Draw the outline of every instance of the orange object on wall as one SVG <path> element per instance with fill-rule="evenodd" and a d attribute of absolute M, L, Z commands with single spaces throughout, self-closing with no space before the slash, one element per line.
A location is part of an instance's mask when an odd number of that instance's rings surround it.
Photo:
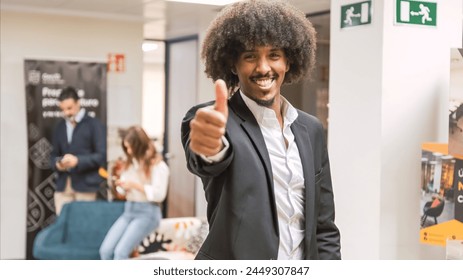
<path fill-rule="evenodd" d="M 125 56 L 124 54 L 114 53 L 110 53 L 108 54 L 107 71 L 110 72 L 125 72 Z"/>

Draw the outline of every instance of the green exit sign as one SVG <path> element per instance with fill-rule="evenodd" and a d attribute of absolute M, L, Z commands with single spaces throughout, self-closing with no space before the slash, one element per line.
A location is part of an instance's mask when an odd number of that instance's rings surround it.
<path fill-rule="evenodd" d="M 437 16 L 437 3 L 431 2 L 418 1 L 410 0 L 396 0 L 396 23 L 409 24 L 421 25 L 430 26 L 436 26 Z"/>
<path fill-rule="evenodd" d="M 361 2 L 346 5 L 341 6 L 341 28 L 351 27 L 360 25 L 369 24 L 371 23 L 371 1 L 365 1 Z"/>

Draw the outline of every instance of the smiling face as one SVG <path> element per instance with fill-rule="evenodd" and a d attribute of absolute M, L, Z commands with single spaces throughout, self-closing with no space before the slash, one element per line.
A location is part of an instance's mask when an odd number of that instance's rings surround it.
<path fill-rule="evenodd" d="M 289 64 L 283 49 L 273 48 L 270 46 L 259 46 L 251 50 L 247 50 L 240 54 L 236 63 L 235 64 L 235 68 L 240 84 L 240 88 L 245 95 L 260 105 L 267 107 L 272 107 L 274 103 L 275 99 L 279 99 L 281 85 L 282 85 L 285 77 L 285 73 L 289 70 Z"/>

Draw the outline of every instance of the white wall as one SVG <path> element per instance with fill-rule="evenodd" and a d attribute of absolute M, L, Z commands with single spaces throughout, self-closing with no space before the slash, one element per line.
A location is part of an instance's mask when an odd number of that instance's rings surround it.
<path fill-rule="evenodd" d="M 375 19 L 369 27 L 361 26 L 347 30 L 339 30 L 340 6 L 338 1 L 332 1 L 331 8 L 330 71 L 330 90 L 328 135 L 333 184 L 336 207 L 336 220 L 341 232 L 342 250 L 343 258 L 348 258 L 378 259 L 380 255 L 379 247 L 370 245 L 379 243 L 380 233 L 380 212 L 378 207 L 369 207 L 380 202 L 380 176 L 381 170 L 380 161 L 381 133 L 379 124 L 381 120 L 381 72 L 377 70 L 382 60 L 380 52 L 382 47 L 382 40 L 381 13 L 375 13 Z M 364 248 L 356 253 L 351 251 L 356 247 Z"/>
<path fill-rule="evenodd" d="M 143 38 L 143 27 L 142 22 L 108 20 L 15 12 L 1 10 L 1 163 L 1 180 L 0 259 L 25 259 L 27 192 L 27 146 L 25 96 L 23 62 L 25 58 L 34 59 L 67 59 L 89 61 L 106 61 L 107 53 L 122 53 L 126 55 L 126 73 L 108 73 L 108 128 L 128 124 L 141 124 L 141 109 L 142 75 L 143 63 L 141 45 Z"/>
<path fill-rule="evenodd" d="M 395 0 L 373 1 L 373 19 L 370 25 L 340 29 L 340 7 L 356 1 L 332 0 L 331 5 L 330 113 L 329 134 L 329 145 L 336 203 L 337 222 L 341 229 L 342 251 L 344 259 L 444 259 L 445 248 L 419 245 L 419 191 L 421 148 L 422 142 L 447 141 L 449 77 L 450 69 L 450 48 L 461 43 L 462 1 L 438 1 L 438 28 L 393 25 Z"/>

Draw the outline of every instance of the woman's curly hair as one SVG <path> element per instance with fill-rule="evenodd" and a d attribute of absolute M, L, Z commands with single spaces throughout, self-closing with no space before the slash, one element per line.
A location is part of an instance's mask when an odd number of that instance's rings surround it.
<path fill-rule="evenodd" d="M 201 56 L 205 63 L 205 74 L 214 80 L 223 79 L 231 91 L 239 85 L 238 77 L 231 72 L 240 55 L 243 51 L 252 49 L 257 46 L 270 46 L 283 49 L 289 62 L 290 68 L 285 76 L 284 83 L 290 83 L 298 81 L 305 76 L 308 76 L 315 63 L 316 41 L 316 32 L 311 23 L 303 13 L 285 1 L 271 0 L 249 0 L 235 3 L 224 8 L 213 21 L 209 27 L 203 43 Z"/>

